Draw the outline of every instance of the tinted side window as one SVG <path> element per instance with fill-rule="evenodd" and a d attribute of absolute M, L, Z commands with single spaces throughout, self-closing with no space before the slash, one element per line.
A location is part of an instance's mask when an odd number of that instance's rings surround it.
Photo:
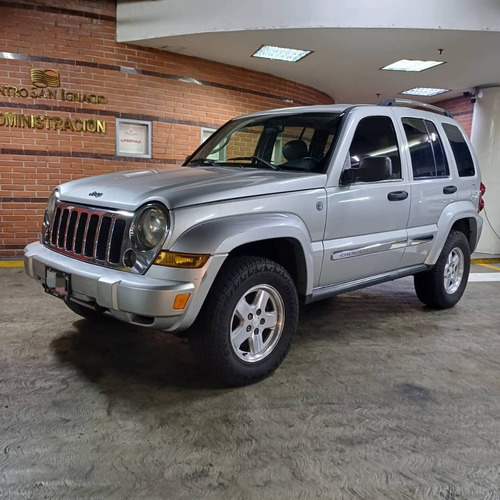
<path fill-rule="evenodd" d="M 366 157 L 379 157 L 386 156 L 390 158 L 392 163 L 392 178 L 397 179 L 401 178 L 401 164 L 398 144 L 394 127 L 391 118 L 384 116 L 375 116 L 371 117 L 363 118 L 358 125 L 351 144 L 350 151 L 351 168 L 358 168 L 361 160 Z"/>
<path fill-rule="evenodd" d="M 434 155 L 434 159 L 436 168 L 436 176 L 438 177 L 449 176 L 449 170 L 447 161 L 442 142 L 435 126 L 432 122 L 425 120 L 425 122 L 432 147 Z"/>
<path fill-rule="evenodd" d="M 468 146 L 462 133 L 459 128 L 451 124 L 443 123 L 443 128 L 451 146 L 454 155 L 460 177 L 475 176 L 475 169 L 473 160 Z"/>
<path fill-rule="evenodd" d="M 411 157 L 413 173 L 414 178 L 435 177 L 444 177 L 449 175 L 449 169 L 441 140 L 433 123 L 429 121 L 415 118 L 403 118 L 402 122 L 408 142 Z"/>
<path fill-rule="evenodd" d="M 425 125 L 424 120 L 409 118 L 404 118 L 402 121 L 407 139 L 410 152 L 414 178 L 428 177 L 434 175 L 435 171 L 434 159 L 432 150 Z"/>

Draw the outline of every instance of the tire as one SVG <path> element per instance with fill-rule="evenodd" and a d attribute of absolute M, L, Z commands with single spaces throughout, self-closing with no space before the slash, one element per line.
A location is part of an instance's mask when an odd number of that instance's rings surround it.
<path fill-rule="evenodd" d="M 76 303 L 69 300 L 69 301 L 64 302 L 70 310 L 76 314 L 90 321 L 97 322 L 101 322 L 108 321 L 109 317 L 99 312 Z"/>
<path fill-rule="evenodd" d="M 242 386 L 256 382 L 268 376 L 277 369 L 288 353 L 298 320 L 298 298 L 294 283 L 288 272 L 280 265 L 273 261 L 261 257 L 241 256 L 228 260 L 221 270 L 207 298 L 188 340 L 195 360 L 209 373 L 225 386 Z"/>
<path fill-rule="evenodd" d="M 453 307 L 461 298 L 465 290 L 467 283 L 470 270 L 470 249 L 467 239 L 461 231 L 452 230 L 447 239 L 440 255 L 434 267 L 429 271 L 414 275 L 414 284 L 417 296 L 421 302 L 432 308 L 439 309 L 444 309 Z"/>

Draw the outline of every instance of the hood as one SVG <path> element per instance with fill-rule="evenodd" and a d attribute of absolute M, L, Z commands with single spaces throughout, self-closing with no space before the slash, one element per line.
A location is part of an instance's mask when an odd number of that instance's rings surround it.
<path fill-rule="evenodd" d="M 233 167 L 180 167 L 172 170 L 146 170 L 108 174 L 69 182 L 60 186 L 61 200 L 86 205 L 132 211 L 147 202 L 158 201 L 170 209 L 225 200 L 325 187 L 326 175 L 294 172 L 275 171 Z"/>

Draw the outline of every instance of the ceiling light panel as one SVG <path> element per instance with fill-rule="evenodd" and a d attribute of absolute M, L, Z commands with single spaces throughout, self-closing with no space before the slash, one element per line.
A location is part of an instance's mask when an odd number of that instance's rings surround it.
<path fill-rule="evenodd" d="M 383 70 L 393 71 L 412 72 L 418 72 L 426 70 L 439 65 L 444 64 L 444 61 L 431 61 L 413 60 L 403 59 L 388 65 L 381 68 Z"/>
<path fill-rule="evenodd" d="M 274 46 L 264 45 L 253 54 L 252 57 L 256 57 L 290 62 L 296 62 L 303 58 L 313 51 L 306 50 L 287 48 L 280 47 Z"/>
<path fill-rule="evenodd" d="M 450 89 L 429 88 L 421 87 L 417 87 L 408 90 L 402 91 L 401 94 L 409 95 L 422 96 L 429 97 L 445 93 L 450 91 Z"/>

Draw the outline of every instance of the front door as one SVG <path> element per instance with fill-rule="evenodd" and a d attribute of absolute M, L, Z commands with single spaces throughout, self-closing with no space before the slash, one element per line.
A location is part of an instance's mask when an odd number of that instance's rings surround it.
<path fill-rule="evenodd" d="M 402 168 L 399 142 L 390 110 L 381 110 L 380 116 L 370 116 L 360 119 L 352 135 L 343 170 L 352 169 L 349 184 L 340 182 L 338 186 L 327 187 L 327 222 L 325 230 L 323 266 L 319 286 L 325 286 L 358 280 L 388 272 L 399 268 L 407 241 L 406 229 L 409 216 L 411 198 L 410 185 L 406 168 Z M 387 178 L 380 178 L 379 172 L 359 174 L 359 181 L 355 168 L 360 172 L 363 167 L 378 168 L 381 162 L 362 161 L 366 158 L 379 158 L 392 166 Z"/>

